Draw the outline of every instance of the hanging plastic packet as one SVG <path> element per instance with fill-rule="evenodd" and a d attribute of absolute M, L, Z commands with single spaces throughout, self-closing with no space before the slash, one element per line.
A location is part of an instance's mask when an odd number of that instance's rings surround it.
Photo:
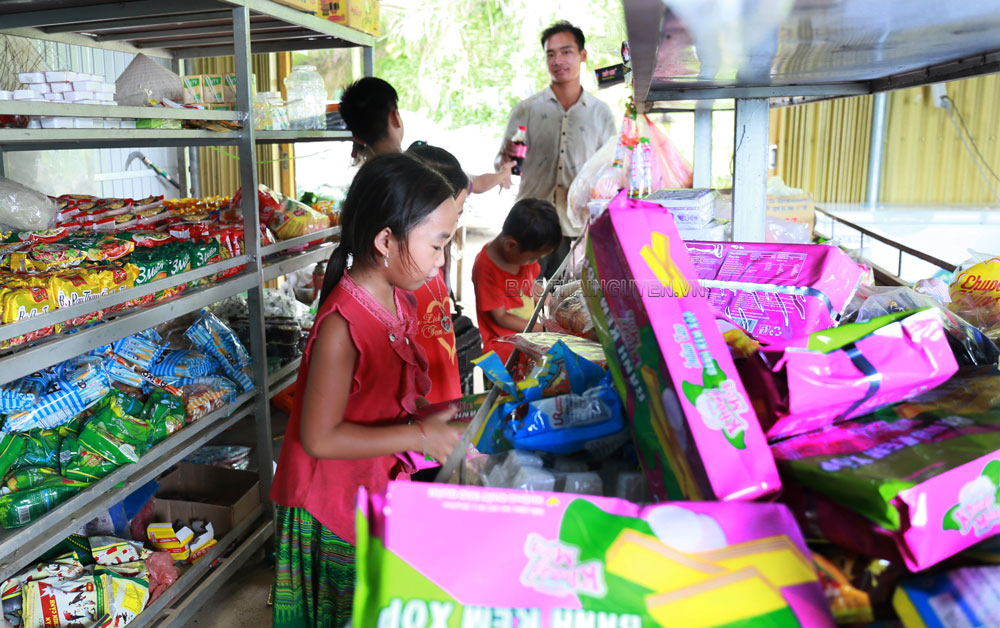
<path fill-rule="evenodd" d="M 204 311 L 184 334 L 196 346 L 219 361 L 225 374 L 239 385 L 242 393 L 253 389 L 253 378 L 250 356 L 233 331 L 224 324 L 211 312 Z"/>
<path fill-rule="evenodd" d="M 185 403 L 186 417 L 188 423 L 195 421 L 235 400 L 237 393 L 237 387 L 233 382 L 223 377 L 215 376 L 213 377 L 184 378 L 177 381 L 176 386 L 180 388 L 182 397 Z"/>
<path fill-rule="evenodd" d="M 114 353 L 146 369 L 150 367 L 163 352 L 165 348 L 162 343 L 162 339 L 155 331 L 150 329 L 145 332 L 126 337 L 112 343 Z"/>
<path fill-rule="evenodd" d="M 158 443 L 185 426 L 185 408 L 183 399 L 162 389 L 156 389 L 151 394 L 144 407 L 142 417 L 150 426 L 152 433 L 151 445 Z"/>
<path fill-rule="evenodd" d="M 29 378 L 21 378 L 0 386 L 0 414 L 8 414 L 26 411 L 30 409 L 44 393 L 46 384 L 39 379 Z"/>

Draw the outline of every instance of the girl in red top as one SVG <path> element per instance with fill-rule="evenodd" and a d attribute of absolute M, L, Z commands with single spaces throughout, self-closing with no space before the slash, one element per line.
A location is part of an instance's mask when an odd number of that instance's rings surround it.
<path fill-rule="evenodd" d="M 448 424 L 455 410 L 438 412 L 417 423 L 418 400 L 429 390 L 426 357 L 415 341 L 416 319 L 412 292 L 436 276 L 444 261 L 444 248 L 456 229 L 457 213 L 450 186 L 439 174 L 413 158 L 397 153 L 370 159 L 357 173 L 343 206 L 341 243 L 330 257 L 317 316 L 304 353 L 295 393 L 295 399 L 270 496 L 277 506 L 278 540 L 274 596 L 274 627 L 340 627 L 350 619 L 354 582 L 355 502 L 360 485 L 372 492 L 382 491 L 393 477 L 407 477 L 394 454 L 418 450 L 442 462 L 460 440 L 461 430 Z"/>
<path fill-rule="evenodd" d="M 454 400 L 462 396 L 456 341 L 451 314 L 452 306 L 448 287 L 445 282 L 448 266 L 447 260 L 442 272 L 414 292 L 417 304 L 418 326 L 417 343 L 427 352 L 431 389 L 426 398 L 431 403 L 435 403 Z M 471 187 L 471 181 L 456 158 L 446 150 L 418 140 L 407 149 L 406 154 L 415 157 L 444 176 L 451 186 L 459 216 L 462 212 Z"/>

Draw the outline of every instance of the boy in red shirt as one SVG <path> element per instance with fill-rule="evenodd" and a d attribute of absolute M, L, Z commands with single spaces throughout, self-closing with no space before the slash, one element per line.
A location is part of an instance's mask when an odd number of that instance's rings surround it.
<path fill-rule="evenodd" d="M 540 199 L 528 198 L 515 203 L 504 222 L 501 234 L 486 244 L 476 258 L 472 271 L 479 328 L 482 336 L 484 353 L 493 350 L 505 362 L 513 351 L 513 345 L 495 341 L 499 338 L 524 331 L 535 307 L 535 282 L 540 273 L 539 259 L 555 250 L 561 241 L 562 233 L 557 212 L 553 204 Z M 535 331 L 541 331 L 541 325 L 536 325 Z"/>

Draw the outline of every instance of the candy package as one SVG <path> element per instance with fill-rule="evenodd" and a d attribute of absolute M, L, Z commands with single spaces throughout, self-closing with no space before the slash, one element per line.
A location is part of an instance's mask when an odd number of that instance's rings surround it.
<path fill-rule="evenodd" d="M 995 626 L 1000 625 L 1000 607 L 995 603 L 996 583 L 1000 575 L 1000 567 L 993 566 L 963 568 L 949 571 L 912 577 L 900 582 L 893 597 L 893 606 L 905 628 Z"/>
<path fill-rule="evenodd" d="M 473 625 L 497 616 L 518 618 L 518 624 L 545 627 L 573 625 L 599 616 L 607 626 L 696 626 L 751 625 L 830 627 L 834 625 L 808 552 L 791 515 L 782 505 L 757 503 L 679 502 L 643 507 L 618 499 L 560 494 L 391 481 L 385 493 L 359 496 L 358 569 L 353 622 L 366 626 L 396 626 L 406 616 L 437 616 L 443 625 Z M 414 516 L 434 527 L 447 525 L 451 535 L 426 535 L 412 525 Z M 491 566 L 472 577 L 458 563 L 478 556 Z"/>
<path fill-rule="evenodd" d="M 207 355 L 189 350 L 172 350 L 164 352 L 149 368 L 149 372 L 161 377 L 190 378 L 211 375 L 221 368 L 217 360 Z"/>
<path fill-rule="evenodd" d="M 993 340 L 1000 340 L 1000 256 L 993 257 L 983 254 L 977 254 L 957 271 L 950 287 L 951 303 L 947 306 L 954 312 L 982 331 Z"/>
<path fill-rule="evenodd" d="M 708 300 L 702 296 L 693 265 L 669 212 L 654 203 L 631 200 L 620 194 L 590 226 L 586 260 L 581 277 L 594 325 L 609 361 L 609 368 L 631 424 L 633 436 L 653 499 L 753 499 L 781 490 L 775 463 Z"/>
<path fill-rule="evenodd" d="M 880 406 L 916 396 L 944 382 L 959 369 L 942 324 L 942 312 L 932 309 L 890 314 L 862 323 L 850 324 L 814 333 L 807 337 L 767 347 L 763 350 L 778 374 L 778 388 L 787 394 L 786 411 L 766 430 L 771 441 L 823 428 L 840 421 L 872 412 Z"/>
<path fill-rule="evenodd" d="M 41 397 L 31 409 L 8 416 L 2 428 L 4 432 L 19 432 L 39 428 L 49 428 L 56 427 L 71 420 L 103 397 L 110 389 L 110 381 L 100 359 L 93 358 L 74 360 L 70 368 L 64 369 L 60 376 L 50 384 L 45 395 Z"/>
<path fill-rule="evenodd" d="M 207 376 L 194 378 L 182 378 L 173 383 L 180 389 L 186 412 L 186 421 L 189 423 L 202 418 L 211 412 L 222 407 L 235 400 L 237 393 L 237 388 L 235 384 L 226 378 L 217 376 Z"/>
<path fill-rule="evenodd" d="M 821 245 L 712 242 L 688 241 L 686 245 L 699 279 L 700 286 L 707 290 L 708 299 L 714 308 L 729 317 L 759 340 L 786 340 L 836 326 L 861 283 L 864 270 L 837 247 Z"/>
<path fill-rule="evenodd" d="M 279 240 L 285 240 L 322 230 L 330 227 L 330 220 L 328 216 L 292 199 L 286 199 L 280 210 L 275 210 L 267 225 Z"/>

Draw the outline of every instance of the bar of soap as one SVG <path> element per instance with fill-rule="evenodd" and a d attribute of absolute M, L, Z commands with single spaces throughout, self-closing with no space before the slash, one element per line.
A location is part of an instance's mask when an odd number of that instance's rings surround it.
<path fill-rule="evenodd" d="M 101 86 L 101 82 L 87 80 L 81 81 L 77 80 L 72 83 L 74 91 L 87 92 L 95 92 L 100 90 Z"/>
<path fill-rule="evenodd" d="M 58 71 L 47 71 L 44 73 L 45 81 L 50 83 L 57 82 L 72 82 L 76 80 L 77 76 L 76 72 L 64 70 L 60 70 Z"/>
<path fill-rule="evenodd" d="M 23 73 L 19 73 L 18 78 L 21 83 L 28 84 L 44 84 L 46 80 L 44 72 L 27 72 Z"/>

